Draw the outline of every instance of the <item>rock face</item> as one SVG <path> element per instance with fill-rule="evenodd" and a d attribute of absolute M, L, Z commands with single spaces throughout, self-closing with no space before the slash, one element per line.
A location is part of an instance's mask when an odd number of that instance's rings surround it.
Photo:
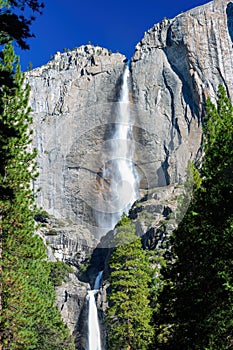
<path fill-rule="evenodd" d="M 203 117 L 204 102 L 207 96 L 215 99 L 219 83 L 223 85 L 227 90 L 231 98 L 233 98 L 233 84 L 232 77 L 233 71 L 232 42 L 231 38 L 233 21 L 232 10 L 233 4 L 226 0 L 216 0 L 182 14 L 171 20 L 166 19 L 149 30 L 141 41 L 136 47 L 135 53 L 132 59 L 132 77 L 133 99 L 137 111 L 139 131 L 139 143 L 143 142 L 145 153 L 150 155 L 152 163 L 148 171 L 142 164 L 142 172 L 146 172 L 150 187 L 166 185 L 171 183 L 178 182 L 183 179 L 188 159 L 194 159 L 197 155 L 201 141 L 201 125 Z M 155 172 L 150 168 L 157 169 L 157 176 L 153 176 Z"/>
<path fill-rule="evenodd" d="M 48 64 L 27 73 L 27 79 L 31 87 L 30 103 L 33 109 L 32 115 L 34 122 L 34 144 L 38 150 L 38 165 L 39 177 L 34 186 L 41 189 L 36 202 L 50 215 L 41 234 L 49 245 L 49 255 L 51 260 L 58 259 L 68 262 L 77 268 L 77 273 L 71 277 L 71 281 L 58 288 L 58 303 L 65 321 L 76 335 L 78 349 L 85 349 L 85 321 L 86 305 L 85 296 L 102 264 L 96 260 L 87 279 L 82 282 L 77 278 L 80 267 L 91 255 L 98 243 L 99 237 L 96 219 L 99 191 L 101 184 L 99 180 L 103 163 L 103 153 L 107 151 L 107 141 L 111 136 L 115 119 L 114 109 L 118 99 L 126 57 L 120 54 L 112 54 L 106 49 L 87 45 L 62 54 L 58 53 Z M 184 179 L 188 159 L 197 159 L 200 154 L 205 99 L 208 95 L 215 101 L 219 84 L 223 84 L 229 95 L 233 100 L 233 56 L 232 51 L 233 29 L 233 2 L 225 0 L 217 0 L 179 15 L 173 19 L 166 19 L 149 30 L 136 48 L 130 67 L 131 73 L 130 86 L 131 116 L 134 121 L 135 151 L 135 162 L 140 178 L 139 186 L 143 199 L 131 212 L 131 218 L 137 221 L 138 234 L 145 235 L 145 244 L 165 239 L 162 231 L 156 233 L 155 228 L 161 220 L 174 210 L 180 184 Z"/>
<path fill-rule="evenodd" d="M 232 98 L 233 92 L 232 77 L 233 69 L 232 56 L 233 16 L 232 3 L 226 0 L 216 0 L 182 14 L 170 20 L 166 19 L 149 30 L 137 46 L 131 62 L 131 115 L 135 122 L 134 133 L 136 141 L 134 161 L 141 176 L 139 187 L 144 190 L 182 182 L 188 159 L 196 159 L 200 150 L 205 97 L 210 96 L 215 99 L 219 83 L 223 84 Z M 34 143 L 38 150 L 38 168 L 40 175 L 35 187 L 41 188 L 37 201 L 48 213 L 74 226 L 78 225 L 77 232 L 88 230 L 91 234 L 95 234 L 97 225 L 95 211 L 98 206 L 98 192 L 101 185 L 100 176 L 103 165 L 103 154 L 106 150 L 113 127 L 114 120 L 114 106 L 117 102 L 126 58 L 120 54 L 114 54 L 103 48 L 86 45 L 69 52 L 56 54 L 53 60 L 47 64 L 28 73 L 27 77 L 31 87 L 30 103 L 33 109 L 34 130 Z"/>
<path fill-rule="evenodd" d="M 37 201 L 48 213 L 64 220 L 68 218 L 71 222 L 82 225 L 83 221 L 93 234 L 95 229 L 95 222 L 93 214 L 92 195 L 89 190 L 91 182 L 95 180 L 101 164 L 101 152 L 103 143 L 106 137 L 106 129 L 112 121 L 111 107 L 117 99 L 117 91 L 124 67 L 125 56 L 118 54 L 111 54 L 108 50 L 88 45 L 63 54 L 57 53 L 52 61 L 46 65 L 36 69 L 28 74 L 28 80 L 31 87 L 30 103 L 33 109 L 33 115 L 35 134 L 34 143 L 39 152 L 38 156 L 39 178 L 35 186 L 41 188 Z"/>

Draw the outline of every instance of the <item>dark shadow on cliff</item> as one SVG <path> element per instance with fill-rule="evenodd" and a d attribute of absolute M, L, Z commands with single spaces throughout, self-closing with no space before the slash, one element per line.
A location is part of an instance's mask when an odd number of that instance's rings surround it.
<path fill-rule="evenodd" d="M 110 255 L 113 249 L 113 244 L 114 232 L 115 231 L 111 230 L 105 236 L 100 239 L 100 242 L 95 249 L 94 249 L 89 261 L 88 264 L 84 270 L 80 270 L 80 271 L 77 277 L 80 281 L 91 284 L 90 285 L 91 290 L 94 286 L 95 280 L 97 276 L 100 271 L 104 271 L 104 274 L 108 269 L 107 262 Z"/>
<path fill-rule="evenodd" d="M 74 332 L 73 332 L 75 340 L 75 345 L 76 349 L 81 350 L 86 350 L 88 346 L 87 342 L 88 336 L 88 326 L 87 322 L 88 316 L 87 301 L 85 300 L 81 309 L 81 311 L 78 319 L 75 326 Z"/>
<path fill-rule="evenodd" d="M 173 38 L 173 26 L 169 27 L 167 34 L 167 45 L 164 51 L 167 57 L 169 63 L 174 72 L 176 73 L 182 83 L 182 94 L 184 98 L 185 102 L 190 108 L 191 113 L 193 118 L 198 118 L 199 125 L 202 124 L 203 110 L 200 111 L 200 96 L 196 93 L 195 82 L 190 74 L 189 67 L 189 60 L 188 62 L 189 53 L 187 48 L 183 41 L 183 38 Z"/>

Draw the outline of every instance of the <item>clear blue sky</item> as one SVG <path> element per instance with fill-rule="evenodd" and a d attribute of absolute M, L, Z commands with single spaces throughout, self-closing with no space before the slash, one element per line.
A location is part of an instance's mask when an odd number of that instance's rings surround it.
<path fill-rule="evenodd" d="M 99 45 L 110 49 L 114 52 L 118 50 L 130 59 L 134 51 L 135 46 L 142 38 L 145 32 L 155 24 L 160 21 L 165 17 L 172 18 L 181 12 L 209 2 L 209 0 L 140 0 L 118 0 L 112 1 L 100 0 L 96 1 L 92 0 L 44 0 L 45 6 L 44 12 L 42 16 L 38 16 L 31 29 L 37 37 L 29 40 L 30 50 L 22 52 L 17 50 L 20 55 L 22 69 L 25 70 L 29 62 L 33 62 L 33 67 L 37 67 L 48 62 L 51 56 L 58 51 L 63 52 L 63 48 L 73 48 L 90 42 L 95 45 Z"/>

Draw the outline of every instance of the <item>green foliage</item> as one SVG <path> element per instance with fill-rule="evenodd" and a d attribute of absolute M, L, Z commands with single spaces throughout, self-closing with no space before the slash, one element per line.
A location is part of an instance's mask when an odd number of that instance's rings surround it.
<path fill-rule="evenodd" d="M 222 201 L 225 200 L 227 201 L 232 199 L 232 176 L 233 166 L 232 162 L 233 156 L 232 138 L 233 132 L 233 108 L 230 101 L 227 97 L 224 88 L 220 85 L 218 96 L 217 107 L 208 98 L 206 106 L 206 118 L 204 131 L 204 146 L 205 158 L 202 170 L 202 174 L 205 180 L 205 185 L 206 189 L 211 184 L 211 201 L 214 201 L 214 197 Z M 224 208 L 228 206 L 226 202 Z"/>
<path fill-rule="evenodd" d="M 176 214 L 176 219 L 178 223 L 182 220 L 189 206 L 191 201 L 195 195 L 196 191 L 200 188 L 202 183 L 202 179 L 199 173 L 198 169 L 197 169 L 192 161 L 188 161 L 187 167 L 186 170 L 186 180 L 184 184 L 184 192 L 178 199 L 178 206 Z"/>
<path fill-rule="evenodd" d="M 0 171 L 0 216 L 1 222 L 0 231 L 2 239 L 0 249 L 2 253 L 1 270 L 2 275 L 1 284 L 1 314 L 0 318 L 1 326 L 1 342 L 4 350 L 34 349 L 63 350 L 73 350 L 74 346 L 67 328 L 61 320 L 61 316 L 55 305 L 55 297 L 54 288 L 50 279 L 50 266 L 47 260 L 46 249 L 41 238 L 35 234 L 34 214 L 34 195 L 32 191 L 32 183 L 37 177 L 35 158 L 36 153 L 31 144 L 31 123 L 30 110 L 28 106 L 29 88 L 24 81 L 24 76 L 20 70 L 19 59 L 15 54 L 11 41 L 15 41 L 23 48 L 27 48 L 26 39 L 32 36 L 29 27 L 33 18 L 27 18 L 20 12 L 29 9 L 39 13 L 43 5 L 36 0 L 0 0 L 0 42 L 2 50 L 0 56 Z"/>
<path fill-rule="evenodd" d="M 46 219 L 47 217 L 47 219 L 51 218 L 51 215 L 46 211 L 42 209 L 38 211 L 37 215 L 39 215 L 44 218 Z"/>
<path fill-rule="evenodd" d="M 131 221 L 130 220 L 128 216 L 124 213 L 123 213 L 121 218 L 119 222 L 118 221 L 117 226 L 118 228 L 122 226 L 130 224 Z"/>
<path fill-rule="evenodd" d="M 0 45 L 4 45 L 13 41 L 14 41 L 23 49 L 29 49 L 29 45 L 27 44 L 26 40 L 34 36 L 30 31 L 30 26 L 35 19 L 34 15 L 29 15 L 31 10 L 33 14 L 37 13 L 41 14 L 44 4 L 36 0 L 0 0 Z M 25 11 L 27 12 L 27 16 L 25 16 Z"/>
<path fill-rule="evenodd" d="M 47 236 L 53 236 L 57 235 L 57 231 L 53 229 L 50 229 L 49 231 L 45 233 Z"/>
<path fill-rule="evenodd" d="M 33 68 L 33 63 L 30 61 L 27 67 L 27 71 L 31 71 Z"/>
<path fill-rule="evenodd" d="M 2 312 L 0 317 L 1 325 L 1 339 L 4 350 L 23 349 L 44 349 L 55 350 L 74 349 L 70 335 L 55 305 L 55 297 L 54 288 L 50 279 L 50 267 L 46 259 L 46 249 L 41 238 L 35 234 L 34 215 L 34 198 L 31 188 L 31 183 L 36 177 L 36 166 L 35 159 L 36 153 L 31 146 L 31 136 L 30 125 L 32 121 L 29 114 L 28 101 L 29 89 L 24 83 L 24 77 L 20 70 L 18 59 L 15 55 L 12 45 L 7 43 L 1 53 L 0 66 L 2 81 L 0 92 L 0 156 L 1 160 L 0 167 L 0 210 L 2 242 L 2 286 L 1 302 Z"/>
<path fill-rule="evenodd" d="M 153 270 L 149 259 L 146 252 L 142 248 L 140 238 L 135 236 L 135 228 L 124 215 L 118 228 L 119 232 L 116 239 L 116 248 L 111 257 L 110 264 L 111 272 L 110 276 L 111 290 L 109 297 L 109 302 L 110 306 L 107 312 L 108 342 L 108 348 L 112 350 L 117 349 L 147 349 L 153 338 L 153 327 L 151 326 L 152 312 L 150 305 L 150 287 L 152 283 Z"/>
<path fill-rule="evenodd" d="M 67 282 L 69 279 L 69 273 L 71 273 L 73 272 L 73 268 L 65 263 L 60 261 L 56 261 L 58 262 L 50 262 L 50 277 L 52 282 L 54 286 L 58 286 L 62 284 L 63 282 Z"/>
<path fill-rule="evenodd" d="M 164 272 L 164 276 L 168 282 L 160 297 L 161 311 L 159 317 L 155 320 L 163 332 L 157 335 L 157 345 L 159 349 L 174 350 L 178 349 L 197 350 L 229 349 L 233 342 L 233 324 L 232 320 L 233 304 L 233 272 L 232 267 L 233 245 L 233 216 L 232 212 L 233 202 L 233 185 L 232 181 L 233 161 L 233 146 L 232 142 L 233 126 L 233 108 L 224 89 L 220 85 L 217 103 L 216 107 L 208 98 L 206 105 L 206 113 L 204 129 L 204 156 L 200 172 L 202 179 L 201 185 L 196 188 L 186 215 L 173 235 L 171 241 L 174 260 L 168 265 Z"/>
<path fill-rule="evenodd" d="M 189 161 L 186 169 L 186 181 L 184 185 L 186 193 L 187 193 L 193 190 L 199 189 L 202 183 L 202 180 L 198 171 L 193 162 Z"/>

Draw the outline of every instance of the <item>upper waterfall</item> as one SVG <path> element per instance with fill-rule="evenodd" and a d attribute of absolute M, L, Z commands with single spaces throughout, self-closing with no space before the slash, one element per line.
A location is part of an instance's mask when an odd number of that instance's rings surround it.
<path fill-rule="evenodd" d="M 130 112 L 129 89 L 129 83 L 130 71 L 127 65 L 123 74 L 119 100 L 115 107 L 116 110 L 114 124 L 114 131 L 111 138 L 107 143 L 108 152 L 107 159 L 105 155 L 104 164 L 102 172 L 101 201 L 101 210 L 98 214 L 98 218 L 99 226 L 107 231 L 113 229 L 121 217 L 124 212 L 127 213 L 132 205 L 138 197 L 138 186 L 139 178 L 134 163 L 134 144 L 135 142 L 133 132 L 134 121 L 132 119 Z"/>

